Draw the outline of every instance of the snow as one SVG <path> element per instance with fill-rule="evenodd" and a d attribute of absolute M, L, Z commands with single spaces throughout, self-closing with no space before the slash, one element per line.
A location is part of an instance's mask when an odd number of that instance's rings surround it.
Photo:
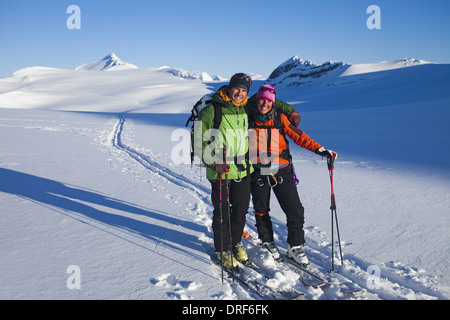
<path fill-rule="evenodd" d="M 406 67 L 415 66 L 432 63 L 427 61 L 422 60 L 409 58 L 402 59 L 393 61 L 384 61 L 376 63 L 362 64 L 358 64 L 352 65 L 343 73 L 342 73 L 341 77 L 349 76 L 359 74 L 392 70 Z"/>
<path fill-rule="evenodd" d="M 156 299 L 190 300 L 259 299 L 238 283 L 220 282 L 220 270 L 209 258 L 212 246 L 210 187 L 203 169 L 189 164 L 174 164 L 172 152 L 190 132 L 184 126 L 192 106 L 204 94 L 215 90 L 224 83 L 179 78 L 155 68 L 117 70 L 113 72 L 64 70 L 45 67 L 33 67 L 17 71 L 11 78 L 0 79 L 0 239 L 1 299 Z M 447 266 L 450 257 L 449 214 L 450 205 L 449 136 L 450 104 L 449 85 L 450 66 L 421 62 L 413 59 L 364 65 L 349 65 L 338 74 L 325 75 L 320 81 L 307 87 L 279 86 L 278 97 L 293 103 L 302 116 L 300 128 L 318 142 L 340 153 L 334 172 L 334 185 L 345 266 L 336 263 L 339 273 L 331 277 L 331 288 L 324 290 L 303 287 L 296 272 L 278 267 L 256 244 L 257 240 L 243 240 L 251 258 L 274 276 L 265 284 L 275 287 L 293 288 L 305 292 L 308 299 L 449 299 L 450 279 Z M 300 197 L 305 207 L 307 253 L 315 268 L 325 273 L 330 269 L 330 182 L 325 160 L 291 143 Z M 287 248 L 284 214 L 274 199 L 271 212 L 278 246 Z M 349 297 L 337 281 L 368 290 L 364 296 Z M 79 289 L 70 289 L 71 265 L 80 268 Z M 249 213 L 246 230 L 256 238 L 254 217 Z M 263 80 L 255 80 L 251 91 L 255 92 Z"/>
<path fill-rule="evenodd" d="M 187 81 L 167 73 L 158 72 L 158 68 L 132 69 L 118 72 L 64 70 L 51 68 L 31 67 L 14 72 L 13 77 L 0 80 L 1 104 L 3 108 L 12 108 L 58 110 L 70 110 L 104 112 L 138 112 L 186 112 L 192 100 L 208 92 L 204 85 L 195 81 Z"/>

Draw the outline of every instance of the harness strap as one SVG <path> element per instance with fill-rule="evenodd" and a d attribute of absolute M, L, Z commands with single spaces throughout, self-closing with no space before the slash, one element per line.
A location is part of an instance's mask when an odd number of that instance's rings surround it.
<path fill-rule="evenodd" d="M 252 212 L 257 216 L 261 216 L 260 217 L 264 216 L 268 214 L 268 212 L 264 213 L 260 213 L 255 211 Z"/>

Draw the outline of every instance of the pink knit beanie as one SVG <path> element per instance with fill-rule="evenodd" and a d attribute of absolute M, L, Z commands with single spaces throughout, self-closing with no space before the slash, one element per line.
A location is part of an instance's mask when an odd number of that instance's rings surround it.
<path fill-rule="evenodd" d="M 266 84 L 260 87 L 256 96 L 256 99 L 262 99 L 270 101 L 274 103 L 275 103 L 276 91 L 276 89 L 272 86 L 268 84 Z"/>

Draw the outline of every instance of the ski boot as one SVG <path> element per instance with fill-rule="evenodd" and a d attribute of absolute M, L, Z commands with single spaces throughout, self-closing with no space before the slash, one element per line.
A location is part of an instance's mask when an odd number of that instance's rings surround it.
<path fill-rule="evenodd" d="M 245 265 L 248 265 L 250 262 L 246 251 L 242 244 L 242 242 L 240 242 L 236 244 L 233 250 L 234 255 L 238 261 Z"/>
<path fill-rule="evenodd" d="M 268 250 L 272 257 L 275 261 L 280 262 L 282 261 L 282 258 L 278 249 L 274 242 L 265 242 L 261 244 L 261 247 L 267 250 Z"/>
<path fill-rule="evenodd" d="M 289 244 L 288 253 L 288 257 L 293 259 L 294 260 L 298 263 L 304 266 L 308 266 L 309 265 L 309 261 L 305 254 L 303 250 L 304 246 L 305 245 L 293 246 L 291 247 Z"/>
<path fill-rule="evenodd" d="M 231 253 L 230 251 L 224 251 L 223 253 L 219 251 L 216 252 L 217 256 L 217 259 L 219 262 L 220 263 L 222 259 L 223 266 L 228 269 L 232 269 L 237 267 L 238 266 L 237 261 Z"/>

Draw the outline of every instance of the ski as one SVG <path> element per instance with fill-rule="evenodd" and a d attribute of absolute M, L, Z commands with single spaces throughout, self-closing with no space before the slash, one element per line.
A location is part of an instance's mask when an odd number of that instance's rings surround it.
<path fill-rule="evenodd" d="M 281 255 L 280 259 L 273 259 L 277 262 L 279 266 L 283 266 L 287 269 L 296 273 L 299 274 L 301 284 L 307 287 L 319 288 L 323 290 L 327 288 L 329 285 L 327 281 L 322 279 L 317 278 L 313 278 L 311 275 L 307 274 L 305 275 L 304 271 L 297 268 L 293 265 L 290 265 L 283 263 L 283 258 Z M 274 278 L 274 274 L 269 273 L 261 268 L 261 267 L 252 262 L 245 266 L 253 269 L 260 274 L 265 276 L 267 279 Z M 290 287 L 290 290 L 298 291 L 295 289 Z"/>
<path fill-rule="evenodd" d="M 320 289 L 325 292 L 328 288 L 333 287 L 339 288 L 340 292 L 345 296 L 350 297 L 358 297 L 364 295 L 367 291 L 359 287 L 354 288 L 350 287 L 341 281 L 338 276 L 331 278 L 330 275 L 325 275 L 310 264 L 306 265 L 301 264 L 289 257 L 287 251 L 284 249 L 279 248 L 280 255 L 280 259 L 274 259 L 277 264 L 299 274 L 300 278 L 299 281 L 306 287 L 311 287 L 316 289 Z M 254 245 L 256 243 L 248 242 Z M 259 268 L 261 267 L 257 266 L 255 267 Z"/>
<path fill-rule="evenodd" d="M 303 285 L 307 287 L 311 287 L 323 289 L 327 288 L 329 285 L 327 281 L 322 277 L 314 273 L 307 269 L 307 266 L 298 263 L 294 260 L 290 258 L 285 250 L 278 249 L 281 256 L 277 259 L 272 256 L 272 258 L 278 265 L 283 266 L 292 271 L 297 273 L 300 277 L 300 281 Z"/>
<path fill-rule="evenodd" d="M 226 279 L 230 282 L 236 281 L 264 300 L 301 300 L 305 299 L 305 295 L 302 293 L 292 289 L 272 288 L 261 281 L 261 279 L 247 271 L 249 270 L 253 270 L 261 277 L 267 278 L 265 280 L 271 279 L 264 273 L 260 272 L 252 267 L 251 264 L 245 265 L 240 264 L 239 267 L 233 268 L 234 269 L 224 268 L 224 270 L 228 276 Z M 212 255 L 211 258 L 215 264 L 221 266 L 215 255 Z"/>
<path fill-rule="evenodd" d="M 310 264 L 306 265 L 301 264 L 292 259 L 288 257 L 287 252 L 281 250 L 281 254 L 283 258 L 283 261 L 287 261 L 291 265 L 315 279 L 318 283 L 315 284 L 302 281 L 303 284 L 309 286 L 322 289 L 323 291 L 330 287 L 331 283 L 325 279 L 330 277 L 320 274 L 318 270 L 312 271 L 310 267 Z M 334 285 L 340 288 L 343 295 L 351 297 L 363 296 L 366 292 L 366 290 L 362 288 L 353 289 L 342 283 L 337 279 L 338 283 L 333 282 L 333 286 Z"/>
<path fill-rule="evenodd" d="M 288 256 L 287 252 L 280 250 L 280 253 L 282 258 L 280 263 L 287 263 L 292 266 L 298 270 L 301 276 L 301 281 L 305 286 L 323 289 L 330 287 L 328 281 L 323 277 L 309 270 L 308 271 L 308 266 L 301 264 L 297 262 L 293 259 Z"/>
<path fill-rule="evenodd" d="M 263 299 L 268 300 L 302 300 L 305 298 L 304 294 L 293 290 L 276 289 L 268 286 L 255 277 L 251 276 L 243 271 L 241 268 L 238 268 L 233 270 L 225 269 L 229 276 L 230 280 L 235 280 L 249 289 Z"/>
<path fill-rule="evenodd" d="M 364 289 L 360 289 L 358 290 L 354 290 L 340 291 L 346 296 L 352 297 L 356 297 L 363 296 L 367 291 Z"/>

